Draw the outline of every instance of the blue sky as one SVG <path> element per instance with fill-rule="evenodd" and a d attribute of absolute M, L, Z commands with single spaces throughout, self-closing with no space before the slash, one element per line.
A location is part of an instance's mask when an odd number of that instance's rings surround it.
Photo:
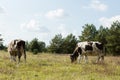
<path fill-rule="evenodd" d="M 0 0 L 0 35 L 1 33 L 4 40 L 4 44 L 7 45 L 8 43 L 9 42 L 14 39 L 21 39 L 30 41 L 34 38 L 38 38 L 40 41 L 44 41 L 47 44 L 49 44 L 50 40 L 57 34 L 61 33 L 63 36 L 64 37 L 71 33 L 72 33 L 77 36 L 81 35 L 82 27 L 83 26 L 87 23 L 90 24 L 94 24 L 97 28 L 98 29 L 100 25 L 104 25 L 106 27 L 110 27 L 110 25 L 113 21 L 118 20 L 120 21 L 120 5 L 119 7 L 120 0 L 76 0 Z"/>

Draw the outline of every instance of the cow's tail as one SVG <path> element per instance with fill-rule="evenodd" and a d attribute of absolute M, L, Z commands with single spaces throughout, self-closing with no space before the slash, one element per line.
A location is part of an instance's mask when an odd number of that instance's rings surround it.
<path fill-rule="evenodd" d="M 24 59 L 26 63 L 26 52 L 25 41 L 23 46 L 24 54 Z"/>
<path fill-rule="evenodd" d="M 26 50 L 24 48 L 24 57 L 26 63 Z"/>

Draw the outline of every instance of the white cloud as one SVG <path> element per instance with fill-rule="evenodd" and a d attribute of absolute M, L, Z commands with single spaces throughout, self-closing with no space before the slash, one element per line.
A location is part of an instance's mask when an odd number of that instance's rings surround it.
<path fill-rule="evenodd" d="M 63 37 L 65 37 L 72 33 L 72 34 L 77 36 L 81 33 L 77 30 L 75 29 L 70 29 L 64 24 L 60 24 L 57 28 L 57 32 L 61 33 Z"/>
<path fill-rule="evenodd" d="M 41 41 L 45 41 L 48 45 L 49 41 L 48 43 L 50 32 L 50 31 L 47 27 L 43 26 L 40 25 L 39 21 L 38 21 L 34 19 L 31 20 L 20 25 L 20 26 L 22 30 L 23 31 L 27 31 L 25 35 L 29 35 L 27 34 L 32 35 L 27 37 L 26 36 L 27 40 L 32 40 L 33 38 L 37 38 L 41 40 Z"/>
<path fill-rule="evenodd" d="M 64 9 L 59 9 L 55 10 L 52 10 L 45 14 L 46 17 L 50 19 L 62 18 L 66 16 Z"/>
<path fill-rule="evenodd" d="M 41 13 L 37 13 L 33 15 L 36 17 L 40 17 L 44 15 Z"/>
<path fill-rule="evenodd" d="M 120 20 L 120 15 L 116 15 L 118 16 L 114 16 L 110 18 L 103 17 L 99 19 L 99 20 L 103 26 L 108 27 L 110 27 L 112 23 L 118 20 L 119 22 Z"/>
<path fill-rule="evenodd" d="M 5 12 L 3 7 L 0 6 L 0 14 Z"/>
<path fill-rule="evenodd" d="M 105 4 L 101 2 L 99 1 L 101 0 L 92 0 L 90 4 L 88 6 L 84 6 L 84 8 L 89 8 L 94 9 L 100 11 L 106 11 L 108 8 L 109 7 Z"/>
<path fill-rule="evenodd" d="M 63 37 L 66 37 L 68 35 L 68 31 L 66 29 L 65 24 L 59 24 L 61 25 L 57 27 L 57 31 L 62 34 Z"/>
<path fill-rule="evenodd" d="M 20 24 L 22 25 L 20 26 L 22 30 L 23 29 L 30 31 L 34 31 L 35 32 L 46 33 L 50 31 L 44 26 L 41 26 L 39 22 L 36 20 L 33 19 L 31 20 L 27 23 Z"/>

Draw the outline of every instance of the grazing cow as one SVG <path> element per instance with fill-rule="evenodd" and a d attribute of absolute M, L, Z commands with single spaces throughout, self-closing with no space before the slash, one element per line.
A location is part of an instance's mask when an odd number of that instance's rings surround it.
<path fill-rule="evenodd" d="M 17 61 L 16 60 L 16 56 L 18 56 L 18 64 L 20 61 L 20 59 L 22 55 L 23 52 L 25 61 L 26 61 L 26 56 L 25 45 L 25 41 L 18 39 L 14 39 L 16 40 L 12 40 L 9 44 L 8 47 L 8 51 L 10 54 L 11 60 Z"/>
<path fill-rule="evenodd" d="M 103 62 L 104 58 L 103 48 L 103 44 L 99 42 L 92 41 L 88 42 L 87 41 L 85 42 L 79 42 L 76 47 L 75 52 L 74 50 L 73 54 L 70 55 L 71 61 L 72 62 L 73 62 L 78 59 L 76 58 L 78 58 L 79 63 L 82 56 L 83 54 L 85 57 L 85 62 L 89 61 L 88 60 L 87 53 L 89 52 L 93 52 L 98 54 L 98 58 L 96 62 L 100 61 L 101 59 Z"/>
<path fill-rule="evenodd" d="M 80 47 L 76 47 L 73 53 L 73 54 L 70 55 L 71 61 L 71 63 L 77 60 L 77 57 L 80 56 L 78 55 L 82 53 L 82 49 Z"/>

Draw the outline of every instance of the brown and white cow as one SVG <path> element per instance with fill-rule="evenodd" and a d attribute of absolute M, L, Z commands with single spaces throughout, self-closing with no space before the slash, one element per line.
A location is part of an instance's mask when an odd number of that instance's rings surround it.
<path fill-rule="evenodd" d="M 84 55 L 85 59 L 85 62 L 89 61 L 88 60 L 87 54 L 90 52 L 95 53 L 99 54 L 98 55 L 98 57 L 96 61 L 97 62 L 101 60 L 103 61 L 104 59 L 103 46 L 103 44 L 97 41 L 88 41 L 90 42 L 86 41 L 85 42 L 81 42 L 77 43 L 77 45 L 73 53 L 73 54 L 70 55 L 71 62 L 73 62 L 77 60 L 78 59 L 79 64 L 80 62 L 80 61 L 83 55 Z"/>
<path fill-rule="evenodd" d="M 16 61 L 16 56 L 18 56 L 18 64 L 20 61 L 20 57 L 21 59 L 22 54 L 24 54 L 24 58 L 26 62 L 26 56 L 25 45 L 25 41 L 20 39 L 14 39 L 16 40 L 12 40 L 9 44 L 8 47 L 8 51 L 10 54 L 11 60 Z"/>

